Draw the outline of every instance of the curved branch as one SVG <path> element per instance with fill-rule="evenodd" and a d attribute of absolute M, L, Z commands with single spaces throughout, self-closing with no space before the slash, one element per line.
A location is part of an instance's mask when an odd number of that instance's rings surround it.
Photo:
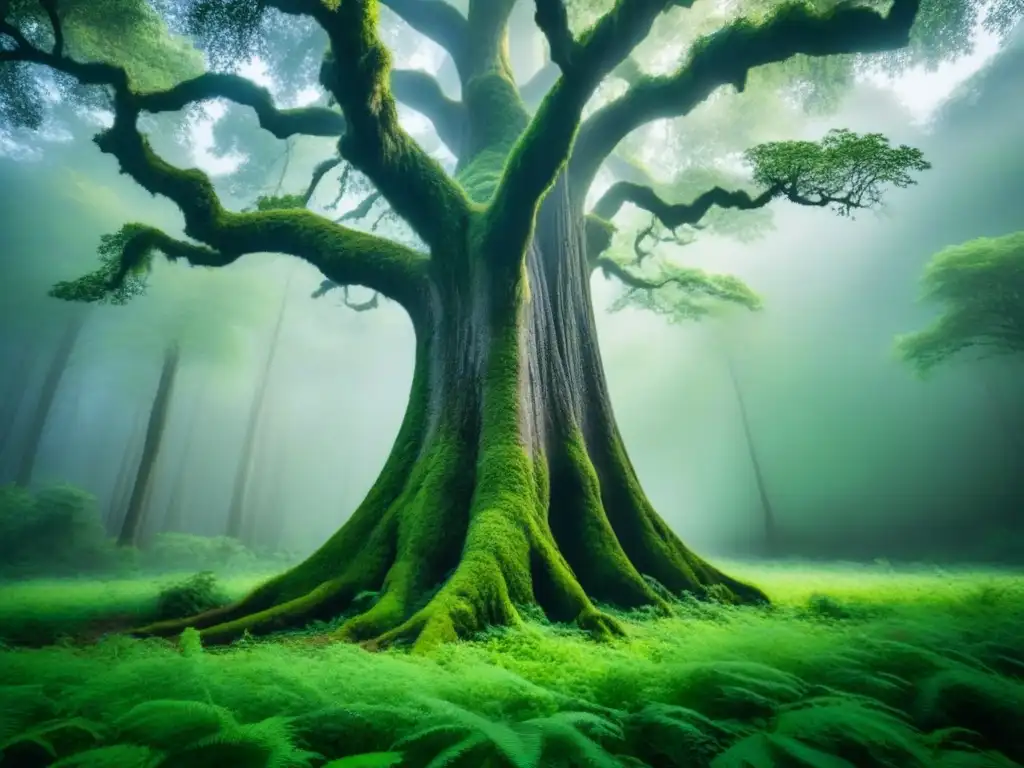
<path fill-rule="evenodd" d="M 570 177 L 574 196 L 583 199 L 602 162 L 630 132 L 653 120 L 683 116 L 700 104 L 719 86 L 733 84 L 740 92 L 744 89 L 748 72 L 755 67 L 785 60 L 795 55 L 824 56 L 853 53 L 871 53 L 897 49 L 908 46 L 910 31 L 919 9 L 919 0 L 895 0 L 889 12 L 883 15 L 871 9 L 844 4 L 823 14 L 810 10 L 802 3 L 782 6 L 760 26 L 742 18 L 696 43 L 687 64 L 670 76 L 647 78 L 637 83 L 622 96 L 594 112 L 582 125 L 570 165 Z"/>
<path fill-rule="evenodd" d="M 451 233 L 461 230 L 469 214 L 469 204 L 461 188 L 399 125 L 395 100 L 388 87 L 390 62 L 387 50 L 376 32 L 376 2 L 343 2 L 329 12 L 325 4 L 318 18 L 331 40 L 331 51 L 321 69 L 321 82 L 334 96 L 343 109 L 348 127 L 338 144 L 341 156 L 367 176 L 388 201 L 392 208 L 429 247 L 437 248 L 448 243 Z"/>
<path fill-rule="evenodd" d="M 388 8 L 412 28 L 442 47 L 451 57 L 461 75 L 465 66 L 465 55 L 464 50 L 468 34 L 468 22 L 458 10 L 443 0 L 380 0 L 381 4 Z"/>
<path fill-rule="evenodd" d="M 558 9 L 561 0 L 538 0 L 538 23 L 547 25 L 546 34 L 554 35 L 564 49 L 561 56 L 562 75 L 544 99 L 526 132 L 511 153 L 491 206 L 487 245 L 490 251 L 518 259 L 522 255 L 540 200 L 568 159 L 577 131 L 583 108 L 600 83 L 648 34 L 657 16 L 671 4 L 668 0 L 621 0 L 577 41 L 570 46 L 564 41 Z"/>
<path fill-rule="evenodd" d="M 380 192 L 376 191 L 366 197 L 354 208 L 339 217 L 335 221 L 339 222 L 363 219 L 368 215 L 376 203 L 380 200 L 382 196 Z"/>
<path fill-rule="evenodd" d="M 401 103 L 422 114 L 431 121 L 440 139 L 454 155 L 459 155 L 465 112 L 462 103 L 445 95 L 436 79 L 427 72 L 420 70 L 392 70 L 391 75 L 391 88 L 395 98 Z"/>
<path fill-rule="evenodd" d="M 322 161 L 315 166 L 310 183 L 302 196 L 303 207 L 307 207 L 309 204 L 317 187 L 324 177 L 324 176 L 343 162 L 341 156 L 335 156 Z"/>
<path fill-rule="evenodd" d="M 341 113 L 322 107 L 308 107 L 292 109 L 279 109 L 275 107 L 270 91 L 241 76 L 223 73 L 205 73 L 162 91 L 138 94 L 135 99 L 140 109 L 153 113 L 176 111 L 194 102 L 218 98 L 223 98 L 251 108 L 256 112 L 261 127 L 281 140 L 297 134 L 326 137 L 340 137 L 345 131 L 345 119 Z"/>
<path fill-rule="evenodd" d="M 671 204 L 663 200 L 652 188 L 626 181 L 620 181 L 613 184 L 597 202 L 592 213 L 605 220 L 611 220 L 626 202 L 653 214 L 665 226 L 672 230 L 684 225 L 697 225 L 713 206 L 743 210 L 751 210 L 764 207 L 783 192 L 780 186 L 773 186 L 756 197 L 751 197 L 746 191 L 732 191 L 717 187 L 701 194 L 693 202 L 686 204 Z"/>
<path fill-rule="evenodd" d="M 411 249 L 378 236 L 350 230 L 305 209 L 269 210 L 251 213 L 235 213 L 224 209 L 209 178 L 197 169 L 176 169 L 154 153 L 136 123 L 146 101 L 160 103 L 160 93 L 139 95 L 132 92 L 125 69 L 109 64 L 78 61 L 69 57 L 46 52 L 18 40 L 15 52 L 20 60 L 43 64 L 77 78 L 81 83 L 110 86 L 114 96 L 114 122 L 93 139 L 101 151 L 116 158 L 122 171 L 151 193 L 167 197 L 179 206 L 185 221 L 185 234 L 205 246 L 176 240 L 151 227 L 129 225 L 121 230 L 116 241 L 122 246 L 116 260 L 108 258 L 104 275 L 122 284 L 154 250 L 206 266 L 223 266 L 248 253 L 276 252 L 298 256 L 320 269 L 325 276 L 339 283 L 363 285 L 399 302 L 415 317 L 423 310 L 427 259 Z"/>
<path fill-rule="evenodd" d="M 536 4 L 535 22 L 544 35 L 548 42 L 552 62 L 564 72 L 568 70 L 577 51 L 578 45 L 574 39 L 569 26 L 567 10 L 563 0 L 535 0 Z"/>

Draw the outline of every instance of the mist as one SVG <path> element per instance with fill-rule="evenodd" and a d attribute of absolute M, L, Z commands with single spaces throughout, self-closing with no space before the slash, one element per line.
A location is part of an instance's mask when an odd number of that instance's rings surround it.
<path fill-rule="evenodd" d="M 933 166 L 911 189 L 892 191 L 883 211 L 846 219 L 783 203 L 773 204 L 774 230 L 752 242 L 703 236 L 677 253 L 680 263 L 740 276 L 764 298 L 765 310 L 680 326 L 634 310 L 601 314 L 620 289 L 596 275 L 594 279 L 601 343 L 616 411 L 631 457 L 655 507 L 684 539 L 706 554 L 755 552 L 764 534 L 764 516 L 728 365 L 730 359 L 747 409 L 767 492 L 789 554 L 859 558 L 944 556 L 981 543 L 987 531 L 977 522 L 1004 517 L 1021 499 L 1020 456 L 1014 449 L 1024 421 L 1019 399 L 1021 367 L 1009 361 L 959 363 L 922 382 L 892 356 L 893 337 L 927 323 L 933 310 L 916 302 L 918 277 L 930 256 L 947 245 L 1024 229 L 1020 200 L 1024 190 L 1024 104 L 1011 96 L 1024 66 L 1021 35 L 923 124 L 888 91 L 864 84 L 849 96 L 838 114 L 806 126 L 807 137 L 818 138 L 831 126 L 879 132 L 922 149 Z M 0 481 L 15 479 L 51 357 L 69 323 L 83 324 L 32 463 L 31 484 L 68 483 L 95 495 L 113 530 L 123 505 L 125 466 L 135 466 L 167 342 L 178 340 L 182 356 L 148 504 L 147 535 L 158 532 L 170 506 L 182 507 L 182 528 L 203 535 L 223 535 L 251 407 L 272 353 L 244 497 L 247 537 L 255 544 L 306 553 L 317 547 L 346 520 L 375 480 L 398 430 L 409 391 L 413 360 L 413 331 L 399 308 L 386 302 L 373 311 L 352 311 L 335 291 L 313 300 L 322 276 L 305 263 L 275 255 L 253 256 L 215 272 L 157 263 L 146 294 L 123 306 L 73 305 L 46 297 L 50 285 L 93 270 L 100 236 L 131 220 L 181 232 L 177 209 L 142 192 L 84 137 L 75 136 L 27 156 L 10 152 L 0 162 L 4 279 L 0 286 L 0 391 L 4 392 Z M 284 189 L 301 188 L 331 142 L 303 139 L 278 183 Z M 369 299 L 369 293 L 353 289 L 352 301 Z"/>

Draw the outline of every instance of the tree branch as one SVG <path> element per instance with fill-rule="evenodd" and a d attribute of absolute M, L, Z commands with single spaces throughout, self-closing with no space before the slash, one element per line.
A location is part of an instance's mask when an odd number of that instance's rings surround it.
<path fill-rule="evenodd" d="M 427 72 L 420 70 L 392 70 L 391 75 L 391 88 L 396 100 L 422 114 L 431 121 L 440 139 L 454 155 L 459 155 L 465 116 L 465 111 L 461 102 L 454 100 L 445 95 L 436 79 Z"/>
<path fill-rule="evenodd" d="M 626 181 L 620 181 L 613 184 L 598 201 L 591 213 L 609 222 L 627 202 L 653 214 L 663 225 L 672 230 L 684 225 L 697 225 L 713 206 L 743 210 L 752 210 L 766 206 L 782 192 L 781 186 L 773 186 L 756 197 L 751 197 L 746 191 L 732 191 L 717 187 L 701 194 L 691 203 L 670 204 L 662 199 L 652 188 Z"/>
<path fill-rule="evenodd" d="M 908 45 L 910 30 L 917 15 L 920 0 L 895 0 L 886 16 L 865 7 L 844 4 L 829 12 L 817 13 L 801 3 L 782 6 L 760 26 L 742 18 L 696 43 L 686 64 L 670 76 L 646 78 L 632 86 L 624 95 L 594 112 L 582 125 L 570 164 L 570 178 L 574 196 L 583 199 L 601 164 L 622 139 L 635 129 L 654 120 L 686 115 L 721 85 L 732 84 L 740 91 L 744 89 L 748 72 L 755 67 L 785 60 L 795 55 L 824 56 L 853 53 L 869 53 L 898 49 Z"/>
<path fill-rule="evenodd" d="M 503 252 L 510 258 L 519 258 L 523 252 L 540 200 L 568 159 L 578 127 L 583 108 L 601 81 L 646 37 L 658 15 L 673 3 L 669 0 L 621 0 L 577 41 L 570 46 L 565 43 L 558 0 L 538 0 L 538 21 L 563 49 L 561 56 L 562 75 L 544 99 L 526 132 L 511 153 L 489 211 L 487 249 L 499 256 Z"/>
<path fill-rule="evenodd" d="M 17 47 L 9 52 L 19 60 L 42 64 L 77 78 L 82 84 L 105 85 L 113 90 L 114 122 L 93 139 L 102 152 L 117 158 L 121 169 L 149 192 L 165 196 L 178 205 L 185 219 L 185 233 L 203 246 L 176 240 L 151 227 L 128 225 L 107 244 L 108 251 L 119 245 L 116 259 L 110 252 L 101 269 L 77 282 L 84 300 L 96 300 L 97 290 L 116 291 L 156 251 L 205 266 L 225 266 L 246 253 L 277 252 L 302 257 L 337 283 L 364 285 L 403 304 L 414 316 L 423 310 L 427 259 L 411 249 L 377 236 L 350 230 L 305 209 L 267 210 L 254 213 L 235 213 L 224 209 L 209 178 L 198 169 L 178 170 L 156 155 L 136 125 L 145 104 L 163 105 L 164 92 L 139 95 L 131 91 L 127 73 L 120 67 L 104 63 L 82 62 L 33 47 L 6 22 L 0 22 L 0 31 L 14 39 Z"/>
<path fill-rule="evenodd" d="M 563 0 L 536 0 L 535 22 L 546 38 L 548 42 L 552 62 L 564 72 L 568 71 L 578 47 L 569 26 L 567 10 Z"/>
<path fill-rule="evenodd" d="M 163 91 L 138 94 L 135 99 L 142 110 L 153 113 L 176 111 L 194 102 L 218 98 L 226 99 L 251 108 L 256 112 L 260 126 L 279 139 L 284 139 L 297 134 L 326 137 L 339 137 L 345 132 L 345 119 L 341 113 L 322 107 L 309 107 L 293 109 L 279 109 L 274 106 L 273 99 L 268 90 L 241 76 L 223 73 L 205 73 Z"/>
<path fill-rule="evenodd" d="M 465 47 L 468 36 L 468 22 L 458 10 L 443 0 L 380 0 L 382 4 L 388 8 L 412 28 L 440 46 L 450 55 L 461 77 L 465 67 Z"/>
<path fill-rule="evenodd" d="M 753 310 L 761 309 L 761 300 L 750 288 L 737 278 L 726 275 L 712 275 L 698 269 L 686 268 L 668 264 L 662 265 L 655 276 L 647 277 L 610 257 L 599 257 L 592 265 L 603 272 L 606 277 L 614 277 L 630 290 L 649 294 L 672 287 L 682 292 L 684 305 L 692 311 L 694 298 L 710 299 L 738 304 Z M 676 306 L 680 302 L 667 302 Z"/>
<path fill-rule="evenodd" d="M 445 172 L 399 125 L 395 101 L 387 85 L 390 66 L 389 54 L 376 32 L 376 1 L 364 0 L 359 2 L 342 2 L 333 10 L 322 4 L 316 16 L 331 40 L 331 51 L 321 69 L 320 82 L 335 96 L 346 117 L 347 129 L 339 142 L 340 155 L 367 176 L 388 201 L 393 209 L 430 248 L 446 246 L 452 232 L 460 231 L 469 213 L 469 204 L 462 189 Z"/>
<path fill-rule="evenodd" d="M 307 188 L 302 197 L 303 207 L 308 207 L 317 187 L 324 177 L 324 176 L 343 162 L 341 156 L 335 156 L 320 162 L 314 169 L 310 183 Z"/>

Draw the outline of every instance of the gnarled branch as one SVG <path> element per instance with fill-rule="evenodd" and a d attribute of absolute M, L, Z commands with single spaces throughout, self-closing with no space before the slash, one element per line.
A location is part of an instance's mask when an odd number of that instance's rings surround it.
<path fill-rule="evenodd" d="M 427 117 L 432 123 L 438 136 L 454 155 L 459 155 L 465 114 L 463 104 L 445 95 L 436 79 L 427 72 L 419 70 L 392 70 L 391 75 L 391 88 L 396 100 Z"/>
<path fill-rule="evenodd" d="M 325 276 L 340 283 L 364 285 L 403 304 L 414 316 L 423 309 L 427 259 L 409 248 L 377 236 L 350 230 L 305 209 L 267 210 L 251 213 L 235 213 L 224 209 L 209 178 L 200 171 L 176 169 L 154 153 L 136 124 L 147 100 L 160 104 L 161 93 L 137 94 L 130 89 L 127 72 L 121 67 L 104 63 L 80 62 L 68 56 L 45 52 L 30 45 L 20 34 L 10 36 L 5 21 L 0 30 L 15 40 L 14 59 L 45 65 L 77 78 L 81 83 L 108 86 L 113 92 L 114 122 L 93 139 L 102 152 L 116 157 L 122 170 L 149 192 L 167 197 L 179 206 L 185 221 L 185 234 L 204 245 L 180 242 L 151 227 L 129 225 L 121 230 L 115 243 L 121 247 L 116 259 L 110 253 L 102 269 L 78 282 L 84 300 L 92 300 L 122 285 L 154 251 L 207 266 L 222 266 L 248 253 L 277 252 L 301 257 L 321 270 Z"/>
<path fill-rule="evenodd" d="M 136 95 L 136 102 L 142 110 L 153 113 L 176 111 L 194 102 L 218 98 L 226 99 L 251 108 L 256 112 L 261 127 L 281 140 L 297 134 L 324 137 L 341 136 L 345 130 L 345 119 L 340 113 L 324 107 L 308 107 L 292 109 L 279 109 L 274 106 L 273 99 L 269 91 L 244 77 L 223 73 L 206 73 L 182 82 L 166 90 Z"/>
<path fill-rule="evenodd" d="M 562 75 L 544 99 L 525 134 L 512 151 L 491 205 L 490 213 L 488 249 L 498 255 L 504 253 L 516 258 L 522 253 L 540 200 L 568 159 L 576 134 L 583 108 L 601 81 L 647 36 L 657 16 L 671 4 L 668 0 L 618 0 L 615 6 L 578 40 L 570 46 L 563 41 L 564 54 L 561 61 Z M 564 37 L 555 0 L 541 0 L 549 9 L 537 19 L 550 27 L 548 34 Z"/>
<path fill-rule="evenodd" d="M 743 210 L 751 210 L 764 207 L 781 193 L 781 187 L 775 185 L 754 198 L 744 191 L 732 191 L 717 187 L 701 194 L 691 203 L 672 204 L 663 200 L 652 188 L 626 181 L 620 181 L 613 184 L 599 199 L 592 212 L 596 216 L 610 221 L 626 202 L 653 214 L 664 225 L 672 231 L 685 224 L 697 225 L 713 206 Z"/>
<path fill-rule="evenodd" d="M 321 69 L 321 83 L 335 96 L 347 119 L 347 129 L 339 143 L 340 155 L 369 178 L 395 211 L 427 245 L 433 248 L 447 242 L 451 232 L 459 231 L 469 212 L 469 204 L 462 190 L 445 172 L 399 125 L 395 100 L 387 86 L 390 66 L 389 54 L 376 32 L 375 2 L 343 2 L 334 10 L 325 9 L 316 16 L 331 40 L 331 51 Z"/>
<path fill-rule="evenodd" d="M 919 0 L 896 0 L 886 15 L 864 7 L 844 4 L 829 12 L 817 13 L 801 3 L 782 6 L 766 21 L 759 25 L 742 19 L 697 42 L 687 63 L 672 75 L 648 78 L 636 83 L 622 96 L 594 112 L 581 127 L 570 164 L 570 179 L 574 196 L 580 199 L 584 197 L 603 161 L 630 132 L 653 120 L 687 115 L 721 85 L 732 84 L 741 92 L 745 86 L 748 72 L 755 67 L 785 60 L 795 55 L 824 56 L 852 53 L 871 53 L 901 48 L 909 44 L 909 34 L 919 8 Z"/>

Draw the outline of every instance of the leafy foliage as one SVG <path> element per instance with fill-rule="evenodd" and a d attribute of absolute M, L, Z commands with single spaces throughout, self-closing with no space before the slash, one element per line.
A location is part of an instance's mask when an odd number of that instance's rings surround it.
<path fill-rule="evenodd" d="M 981 238 L 944 249 L 931 258 L 922 277 L 922 301 L 941 306 L 941 314 L 926 329 L 898 337 L 896 343 L 897 355 L 923 375 L 961 352 L 972 350 L 985 355 L 1019 354 L 1024 351 L 1024 231 L 996 238 Z"/>
<path fill-rule="evenodd" d="M 202 71 L 202 58 L 186 39 L 171 35 L 162 17 L 146 0 L 63 0 L 55 5 L 64 35 L 64 52 L 84 61 L 100 61 L 124 66 L 133 86 L 139 90 L 155 90 L 169 87 L 180 80 L 197 75 Z M 104 102 L 96 99 L 97 91 L 80 87 L 72 80 L 13 62 L 0 64 L 0 127 L 24 127 L 34 130 L 40 126 L 48 110 L 63 103 L 78 107 L 96 107 Z M 52 29 L 42 4 L 34 0 L 11 0 L 5 18 L 24 32 L 30 41 L 48 49 L 52 44 Z"/>
<path fill-rule="evenodd" d="M 194 631 L 175 648 L 165 643 L 110 637 L 91 647 L 6 650 L 0 664 L 0 745 L 43 757 L 41 765 L 98 766 L 187 766 L 191 765 L 380 767 L 428 765 L 729 767 L 734 766 L 1013 768 L 1024 756 L 1018 720 L 1024 701 L 1024 591 L 1015 577 L 886 568 L 804 569 L 765 567 L 752 574 L 776 599 L 772 611 L 721 604 L 678 602 L 670 619 L 623 615 L 630 636 L 614 643 L 596 644 L 557 624 L 530 622 L 525 628 L 495 630 L 417 660 L 396 651 L 372 654 L 346 644 L 322 644 L 317 635 L 293 634 L 243 644 L 228 651 L 203 652 Z M 844 608 L 825 622 L 807 613 L 807 605 L 823 596 Z M 81 596 L 82 582 L 64 586 Z"/>
<path fill-rule="evenodd" d="M 609 307 L 609 311 L 616 312 L 628 308 L 643 309 L 665 317 L 671 324 L 704 319 L 714 315 L 728 305 L 740 306 L 753 311 L 760 309 L 762 301 L 746 284 L 734 276 L 710 274 L 699 269 L 680 266 L 665 258 L 653 257 L 640 267 L 622 266 L 634 280 L 624 280 L 625 288 Z"/>
<path fill-rule="evenodd" d="M 839 215 L 850 216 L 855 209 L 875 207 L 881 203 L 883 189 L 887 186 L 904 188 L 917 183 L 910 172 L 926 170 L 931 167 L 918 149 L 903 145 L 891 147 L 887 138 L 881 134 L 858 134 L 846 129 L 833 129 L 819 142 L 803 141 L 769 142 L 752 148 L 745 153 L 745 158 L 753 167 L 753 180 L 766 187 L 779 187 L 784 195 L 801 204 L 831 206 Z"/>

